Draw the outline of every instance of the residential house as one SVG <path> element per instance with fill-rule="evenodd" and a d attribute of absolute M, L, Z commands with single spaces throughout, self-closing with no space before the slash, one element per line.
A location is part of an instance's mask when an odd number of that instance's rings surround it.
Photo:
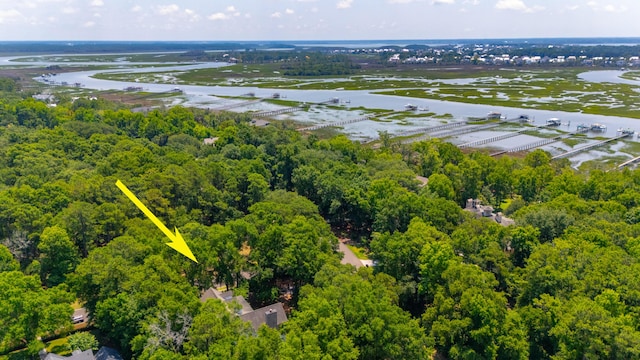
<path fill-rule="evenodd" d="M 61 356 L 53 353 L 49 353 L 44 349 L 39 352 L 40 360 L 123 360 L 122 356 L 114 349 L 107 347 L 101 347 L 94 355 L 93 350 L 87 350 L 83 351 L 77 350 L 73 351 L 70 356 Z"/>
<path fill-rule="evenodd" d="M 221 292 L 213 288 L 210 288 L 204 292 L 200 298 L 201 303 L 209 299 L 217 299 L 227 303 L 231 303 L 235 302 L 239 307 L 236 313 L 242 320 L 250 322 L 256 333 L 263 323 L 272 328 L 277 328 L 283 323 L 287 321 L 287 316 L 282 303 L 278 302 L 274 304 L 270 305 L 254 310 L 249 303 L 245 300 L 243 296 L 233 296 L 232 291 Z"/>

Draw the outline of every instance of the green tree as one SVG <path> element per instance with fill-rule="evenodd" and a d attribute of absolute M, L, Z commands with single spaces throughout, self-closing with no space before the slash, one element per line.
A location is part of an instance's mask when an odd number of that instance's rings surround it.
<path fill-rule="evenodd" d="M 493 275 L 481 270 L 474 265 L 465 264 L 454 261 L 450 261 L 447 269 L 442 273 L 443 285 L 439 286 L 432 305 L 428 306 L 422 317 L 425 328 L 430 329 L 429 335 L 435 341 L 436 347 L 443 355 L 453 359 L 484 358 L 496 358 L 501 351 L 500 335 L 503 333 L 508 311 L 506 299 L 503 294 L 495 291 L 497 283 Z M 526 358 L 526 353 L 518 354 L 516 358 Z"/>
<path fill-rule="evenodd" d="M 190 356 L 205 355 L 209 358 L 225 358 L 229 359 L 233 358 L 233 354 L 239 350 L 236 345 L 240 338 L 251 336 L 251 329 L 249 323 L 243 321 L 237 316 L 229 311 L 223 303 L 219 300 L 209 299 L 203 304 L 199 314 L 194 317 L 191 325 L 188 331 L 188 341 L 185 345 L 186 354 Z"/>
<path fill-rule="evenodd" d="M 69 347 L 71 351 L 78 350 L 83 351 L 91 349 L 92 350 L 98 350 L 99 344 L 95 336 L 89 332 L 76 332 L 67 338 Z"/>
<path fill-rule="evenodd" d="M 517 214 L 517 217 L 520 221 L 522 225 L 530 225 L 539 230 L 540 236 L 539 238 L 541 243 L 549 242 L 562 235 L 566 228 L 574 223 L 575 219 L 563 209 L 554 209 L 543 205 L 538 207 L 532 207 L 525 209 Z"/>
<path fill-rule="evenodd" d="M 428 189 L 434 193 L 439 197 L 449 200 L 455 200 L 455 195 L 453 185 L 450 179 L 446 176 L 442 174 L 433 174 L 429 177 L 428 184 Z"/>
<path fill-rule="evenodd" d="M 38 336 L 50 335 L 57 331 L 63 331 L 71 329 L 71 317 L 73 310 L 70 305 L 74 297 L 69 293 L 64 285 L 44 290 L 37 276 L 26 276 L 18 271 L 0 272 L 0 286 L 3 290 L 0 294 L 0 322 L 4 326 L 0 326 L 0 351 L 5 351 L 17 345 L 26 345 L 36 340 Z"/>
<path fill-rule="evenodd" d="M 361 268 L 358 273 L 353 273 L 350 267 L 335 267 L 330 265 L 323 268 L 317 275 L 313 286 L 307 285 L 301 289 L 298 313 L 288 321 L 285 330 L 287 343 L 301 350 L 318 347 L 325 353 L 329 352 L 337 357 L 353 358 L 359 352 L 359 359 L 384 359 L 397 358 L 426 359 L 431 355 L 422 329 L 415 320 L 397 306 L 393 279 L 384 274 L 373 275 L 370 268 Z"/>
<path fill-rule="evenodd" d="M 8 271 L 12 271 L 19 270 L 19 263 L 15 260 L 13 256 L 7 247 L 3 245 L 0 245 L 0 272 Z"/>
<path fill-rule="evenodd" d="M 510 244 L 513 251 L 512 259 L 515 266 L 524 267 L 527 259 L 539 243 L 538 239 L 540 234 L 539 230 L 531 226 L 527 226 L 525 227 L 517 227 L 511 231 L 511 239 Z"/>
<path fill-rule="evenodd" d="M 139 331 L 144 314 L 140 304 L 132 295 L 121 293 L 98 303 L 95 310 L 92 315 L 96 325 L 104 334 L 126 354 L 129 354 L 130 344 Z"/>
<path fill-rule="evenodd" d="M 41 274 L 42 281 L 48 286 L 54 286 L 64 282 L 67 274 L 73 271 L 79 261 L 79 257 L 76 248 L 67 235 L 66 231 L 57 226 L 45 228 L 40 238 L 40 242 L 37 247 L 40 252 Z"/>

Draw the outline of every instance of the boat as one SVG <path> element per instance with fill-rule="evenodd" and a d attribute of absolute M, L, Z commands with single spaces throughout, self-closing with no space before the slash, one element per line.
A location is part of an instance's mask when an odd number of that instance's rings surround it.
<path fill-rule="evenodd" d="M 561 124 L 561 120 L 558 118 L 551 118 L 546 121 L 547 126 L 560 126 Z"/>
<path fill-rule="evenodd" d="M 595 123 L 591 125 L 591 131 L 598 132 L 605 132 L 607 129 L 606 125 L 598 123 Z"/>
<path fill-rule="evenodd" d="M 576 130 L 578 132 L 585 132 L 589 130 L 590 130 L 591 126 L 583 123 L 579 124 L 578 123 Z"/>
<path fill-rule="evenodd" d="M 501 119 L 502 115 L 501 113 L 497 112 L 490 112 L 487 114 L 487 118 L 488 120 L 495 119 Z"/>
<path fill-rule="evenodd" d="M 635 131 L 632 129 L 628 128 L 624 129 L 625 128 L 619 128 L 617 131 L 617 132 L 622 134 L 623 135 L 631 135 L 635 134 Z"/>
<path fill-rule="evenodd" d="M 417 110 L 418 107 L 416 105 L 408 104 L 406 106 L 405 104 L 405 109 L 410 111 L 414 111 Z"/>

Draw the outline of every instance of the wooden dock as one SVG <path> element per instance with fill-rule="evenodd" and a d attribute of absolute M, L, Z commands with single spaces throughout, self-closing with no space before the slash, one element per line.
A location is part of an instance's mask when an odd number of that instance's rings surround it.
<path fill-rule="evenodd" d="M 535 142 L 522 145 L 509 149 L 499 151 L 489 155 L 493 157 L 507 153 L 512 153 L 530 150 L 544 146 L 578 134 L 585 133 L 589 129 L 579 129 L 575 131 L 565 134 L 563 134 L 550 138 L 543 139 Z M 538 126 L 538 128 L 545 127 L 551 127 L 556 125 L 548 124 Z"/>
<path fill-rule="evenodd" d="M 458 145 L 459 148 L 467 148 L 494 142 L 502 140 L 521 135 L 525 132 L 539 129 L 546 128 L 550 126 L 549 124 L 545 124 L 539 125 L 529 127 L 519 130 L 500 135 L 495 136 L 487 138 L 481 139 L 466 143 Z"/>
<path fill-rule="evenodd" d="M 298 106 L 283 108 L 283 109 L 253 113 L 249 114 L 252 118 L 258 118 L 269 117 L 278 115 L 286 113 L 290 113 L 305 110 L 307 107 L 304 105 L 298 105 Z"/>
<path fill-rule="evenodd" d="M 340 126 L 348 124 L 355 123 L 363 121 L 369 120 L 374 116 L 368 115 L 363 117 L 337 122 L 328 123 L 302 128 L 297 129 L 297 131 L 312 131 L 328 127 L 333 127 Z"/>
<path fill-rule="evenodd" d="M 567 152 L 551 157 L 552 160 L 569 157 L 581 152 L 587 151 L 594 148 L 601 146 L 610 142 L 616 141 L 628 137 L 632 135 L 624 133 L 620 135 L 609 139 L 608 139 L 597 142 L 593 144 L 587 145 Z"/>
<path fill-rule="evenodd" d="M 229 110 L 235 108 L 247 106 L 255 104 L 263 101 L 263 99 L 255 99 L 253 100 L 249 100 L 236 103 L 230 104 L 220 107 L 211 109 L 211 110 L 216 111 L 224 111 Z"/>
<path fill-rule="evenodd" d="M 419 134 L 426 134 L 417 138 L 407 139 L 401 143 L 409 143 L 423 140 L 429 138 L 444 138 L 488 129 L 496 127 L 502 124 L 515 122 L 522 120 L 521 116 L 516 118 L 511 118 L 485 124 L 477 124 L 479 120 L 477 119 L 468 119 L 466 120 L 428 127 L 416 129 L 404 132 L 397 136 L 409 136 Z M 456 129 L 454 130 L 439 133 L 441 131 L 450 129 Z M 480 121 L 485 121 L 487 118 L 481 118 Z"/>
<path fill-rule="evenodd" d="M 640 161 L 640 156 L 633 158 L 617 166 L 617 169 L 621 169 L 625 167 L 635 163 L 639 161 Z"/>

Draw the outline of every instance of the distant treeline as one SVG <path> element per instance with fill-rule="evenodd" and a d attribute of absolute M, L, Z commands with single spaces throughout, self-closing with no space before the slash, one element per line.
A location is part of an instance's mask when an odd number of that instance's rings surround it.
<path fill-rule="evenodd" d="M 498 49 L 492 53 L 496 55 L 501 54 L 508 54 L 514 56 L 546 56 L 550 57 L 565 56 L 586 56 L 587 58 L 600 57 L 623 57 L 627 58 L 631 56 L 640 56 L 640 45 L 632 46 L 599 45 L 595 46 L 579 46 L 555 46 L 551 47 L 547 46 L 536 46 L 521 48 L 522 47 L 507 49 Z"/>
<path fill-rule="evenodd" d="M 202 50 L 200 51 L 215 50 L 247 50 L 265 48 L 293 48 L 292 45 L 274 43 L 262 44 L 257 43 L 213 42 L 98 42 L 69 42 L 53 41 L 51 42 L 0 42 L 0 53 L 67 53 L 71 54 L 86 53 L 140 52 L 185 51 Z"/>
<path fill-rule="evenodd" d="M 360 68 L 360 65 L 353 63 L 350 57 L 343 55 L 329 55 L 315 54 L 313 55 L 308 55 L 293 62 L 287 63 L 281 67 L 285 70 L 283 75 L 290 76 L 315 76 L 338 75 L 354 74 L 355 70 Z"/>

